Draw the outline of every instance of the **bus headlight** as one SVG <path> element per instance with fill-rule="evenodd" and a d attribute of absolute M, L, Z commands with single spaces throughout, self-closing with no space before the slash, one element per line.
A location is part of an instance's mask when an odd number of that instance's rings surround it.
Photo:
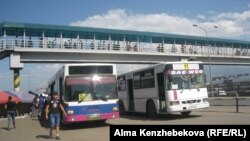
<path fill-rule="evenodd" d="M 170 106 L 177 105 L 179 105 L 179 101 L 170 101 Z"/>
<path fill-rule="evenodd" d="M 113 107 L 112 110 L 113 112 L 117 112 L 118 110 L 118 108 L 117 107 Z"/>
<path fill-rule="evenodd" d="M 74 114 L 74 110 L 67 110 L 67 114 L 70 115 Z"/>

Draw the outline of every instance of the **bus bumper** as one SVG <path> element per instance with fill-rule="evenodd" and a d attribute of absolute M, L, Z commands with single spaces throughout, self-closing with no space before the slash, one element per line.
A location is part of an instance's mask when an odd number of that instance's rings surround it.
<path fill-rule="evenodd" d="M 82 122 L 84 121 L 99 120 L 103 120 L 112 119 L 119 118 L 119 112 L 115 112 L 111 113 L 104 113 L 100 114 L 96 113 L 98 114 L 82 115 L 70 115 L 64 118 L 64 123 Z"/>
<path fill-rule="evenodd" d="M 199 109 L 207 108 L 209 107 L 209 103 L 207 102 L 200 104 L 184 104 L 171 106 L 168 108 L 168 112 L 170 113 L 174 112 L 178 112 L 189 111 Z"/>

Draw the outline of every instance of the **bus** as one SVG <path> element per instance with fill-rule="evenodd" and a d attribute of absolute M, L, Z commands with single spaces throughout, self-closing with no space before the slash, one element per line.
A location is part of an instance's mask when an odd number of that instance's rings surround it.
<path fill-rule="evenodd" d="M 186 61 L 184 62 L 166 62 L 151 66 L 141 69 L 121 74 L 117 76 L 118 84 L 118 94 L 119 102 L 120 114 L 124 114 L 126 112 L 136 112 L 147 113 L 148 117 L 154 118 L 161 114 L 165 114 L 170 113 L 179 112 L 183 115 L 189 115 L 192 110 L 198 109 L 205 108 L 209 107 L 207 89 L 205 83 L 205 77 L 202 63 L 193 61 Z"/>
<path fill-rule="evenodd" d="M 113 64 L 66 64 L 50 79 L 48 87 L 49 93 L 56 91 L 60 94 L 60 101 L 62 101 L 67 115 L 66 117 L 62 117 L 62 122 L 67 124 L 68 123 L 81 122 L 93 120 L 100 121 L 104 121 L 108 119 L 112 119 L 119 118 L 119 113 L 117 93 L 117 89 L 116 66 Z"/>

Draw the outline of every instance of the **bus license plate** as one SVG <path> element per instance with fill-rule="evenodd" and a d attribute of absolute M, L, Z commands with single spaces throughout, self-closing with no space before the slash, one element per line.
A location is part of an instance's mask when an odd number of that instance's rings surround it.
<path fill-rule="evenodd" d="M 90 114 L 89 116 L 88 114 L 88 119 L 99 119 L 100 118 L 100 114 Z"/>
<path fill-rule="evenodd" d="M 189 106 L 189 109 L 194 109 L 198 107 L 196 106 L 192 105 L 194 106 Z"/>

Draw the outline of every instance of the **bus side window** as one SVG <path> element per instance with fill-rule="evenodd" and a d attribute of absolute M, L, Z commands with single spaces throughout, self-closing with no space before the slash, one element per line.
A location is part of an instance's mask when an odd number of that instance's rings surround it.
<path fill-rule="evenodd" d="M 117 82 L 118 80 L 118 85 L 117 88 L 118 86 L 118 91 L 126 91 L 126 85 L 125 76 L 120 76 L 122 77 L 118 77 Z"/>

